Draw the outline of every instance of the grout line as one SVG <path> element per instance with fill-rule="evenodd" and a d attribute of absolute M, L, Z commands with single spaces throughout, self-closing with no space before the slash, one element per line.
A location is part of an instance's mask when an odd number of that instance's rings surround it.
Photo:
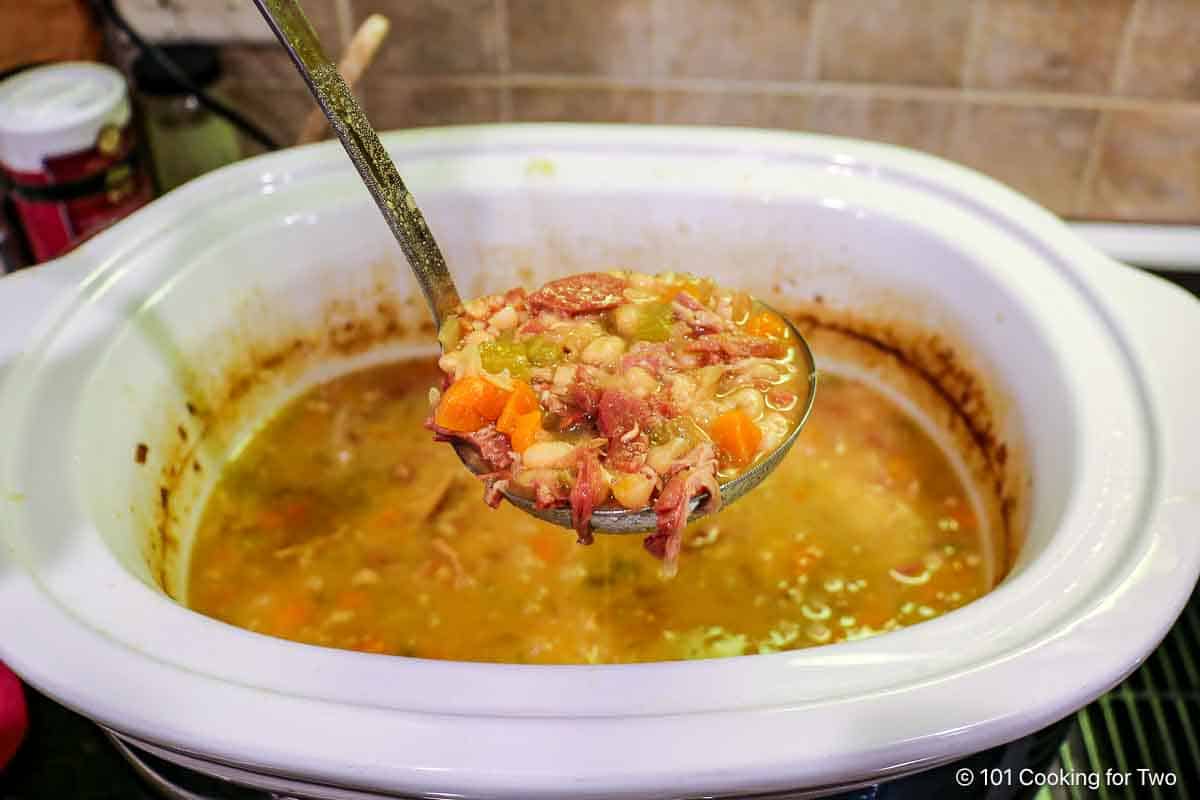
<path fill-rule="evenodd" d="M 507 0 L 495 0 L 495 17 L 498 39 L 498 67 L 501 75 L 508 75 L 511 71 L 511 35 Z M 500 86 L 499 103 L 501 121 L 508 122 L 513 121 L 512 85 Z"/>
<path fill-rule="evenodd" d="M 971 0 L 972 4 L 964 47 L 964 53 L 963 62 L 960 74 L 960 87 L 965 90 L 969 88 L 975 79 L 988 11 L 985 0 Z"/>
<path fill-rule="evenodd" d="M 519 87 L 574 89 L 637 89 L 655 91 L 687 91 L 699 93 L 741 93 L 759 96 L 810 96 L 816 93 L 856 97 L 922 101 L 933 103 L 957 103 L 1087 110 L 1139 112 L 1169 110 L 1185 113 L 1200 113 L 1200 101 L 1041 92 L 949 88 L 827 81 L 803 81 L 793 82 L 679 78 L 631 79 L 569 74 L 511 73 L 501 75 L 481 73 L 474 74 L 417 76 L 409 78 L 382 75 L 372 85 L 378 88 L 409 89 L 423 87 L 450 87 L 492 88 Z M 262 88 L 293 88 L 278 80 L 255 81 L 230 76 L 232 84 Z"/>
<path fill-rule="evenodd" d="M 1112 114 L 1108 111 L 1102 111 L 1092 134 L 1088 152 L 1083 171 L 1082 171 L 1073 204 L 1074 214 L 1084 217 L 1088 212 L 1088 208 L 1100 170 L 1103 151 L 1112 123 Z"/>
<path fill-rule="evenodd" d="M 1135 38 L 1145 12 L 1146 4 L 1145 0 L 1135 0 L 1126 20 L 1122 33 L 1110 88 L 1110 94 L 1114 95 L 1122 91 L 1123 87 L 1127 85 L 1128 72 L 1131 68 Z"/>
<path fill-rule="evenodd" d="M 808 48 L 804 73 L 809 81 L 818 81 L 820 76 L 820 61 L 825 25 L 827 6 L 827 0 L 816 0 L 811 8 L 808 43 Z"/>
<path fill-rule="evenodd" d="M 1110 111 L 1102 111 L 1091 134 L 1085 164 L 1077 187 L 1073 206 L 1075 215 L 1083 215 L 1087 213 L 1101 166 L 1103 150 L 1113 123 Z M 1135 0 L 1124 24 L 1109 89 L 1109 97 L 1115 97 L 1124 85 L 1131 65 L 1134 42 L 1146 4 L 1144 0 Z"/>
<path fill-rule="evenodd" d="M 963 61 L 960 75 L 958 95 L 964 102 L 959 103 L 955 110 L 944 144 L 945 153 L 953 154 L 965 135 L 969 123 L 971 99 L 976 90 L 969 88 L 975 79 L 988 11 L 986 0 L 971 0 L 971 8 L 964 48 Z"/>

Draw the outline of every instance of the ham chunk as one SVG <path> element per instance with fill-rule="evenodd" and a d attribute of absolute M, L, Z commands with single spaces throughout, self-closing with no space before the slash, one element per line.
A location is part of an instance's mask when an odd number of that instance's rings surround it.
<path fill-rule="evenodd" d="M 682 534 L 688 520 L 691 500 L 707 494 L 707 499 L 701 504 L 701 510 L 706 513 L 713 513 L 720 509 L 721 499 L 719 484 L 716 478 L 717 461 L 712 445 L 704 444 L 695 448 L 676 466 L 677 470 L 664 487 L 654 507 L 657 520 L 657 530 L 643 541 L 645 549 L 656 557 L 663 560 L 665 574 L 674 575 L 682 542 Z"/>
<path fill-rule="evenodd" d="M 624 472 L 638 472 L 644 463 L 649 444 L 647 429 L 653 421 L 653 416 L 646 404 L 630 393 L 609 389 L 601 395 L 598 406 L 598 424 L 600 431 L 608 440 L 608 464 L 613 469 Z"/>

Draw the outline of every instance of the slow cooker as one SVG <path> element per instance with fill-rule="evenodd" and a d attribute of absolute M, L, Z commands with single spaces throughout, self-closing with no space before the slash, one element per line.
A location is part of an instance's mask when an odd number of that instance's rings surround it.
<path fill-rule="evenodd" d="M 1200 573 L 1200 418 L 1194 413 L 1200 366 L 1182 347 L 1200 339 L 1200 303 L 1172 285 L 1115 263 L 1028 200 L 968 169 L 902 149 L 804 134 L 729 129 L 532 125 L 395 132 L 384 137 L 465 289 L 478 292 L 615 262 L 638 270 L 690 269 L 754 291 L 781 305 L 816 302 L 932 332 L 981 376 L 991 410 L 989 429 L 1020 516 L 1006 578 L 986 597 L 937 619 L 884 636 L 793 652 L 693 662 L 595 666 L 528 666 L 434 661 L 335 651 L 268 638 L 203 617 L 183 607 L 188 523 L 203 504 L 204 480 L 185 492 L 171 483 L 184 463 L 212 475 L 249 429 L 244 418 L 218 419 L 204 403 L 254 378 L 246 400 L 261 418 L 307 380 L 389 355 L 428 333 L 403 259 L 342 151 L 334 143 L 299 148 L 246 161 L 192 181 L 56 261 L 0 281 L 0 655 L 30 684 L 159 758 L 263 788 L 305 796 L 656 797 L 829 793 L 917 772 L 1017 739 L 1066 717 L 1127 676 L 1163 638 Z M 290 350 L 315 354 L 293 369 L 278 358 Z M 134 463 L 137 444 L 148 443 L 147 464 Z"/>

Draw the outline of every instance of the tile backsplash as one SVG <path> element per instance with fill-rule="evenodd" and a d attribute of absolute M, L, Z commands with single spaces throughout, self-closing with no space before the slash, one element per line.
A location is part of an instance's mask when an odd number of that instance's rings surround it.
<path fill-rule="evenodd" d="M 339 53 L 365 15 L 380 11 L 392 20 L 392 34 L 357 90 L 370 117 L 380 129 L 493 121 L 601 121 L 758 126 L 853 136 L 916 148 L 981 169 L 1069 218 L 1200 222 L 1200 0 L 305 0 L 304 5 L 331 53 Z M 224 48 L 227 96 L 285 141 L 293 140 L 310 101 L 279 47 L 232 44 Z"/>

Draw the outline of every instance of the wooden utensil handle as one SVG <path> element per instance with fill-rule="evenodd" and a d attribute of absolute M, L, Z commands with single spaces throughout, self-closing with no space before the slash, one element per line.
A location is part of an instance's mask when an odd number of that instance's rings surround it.
<path fill-rule="evenodd" d="M 376 53 L 390 30 L 390 21 L 381 14 L 371 14 L 360 26 L 351 40 L 339 64 L 338 69 L 347 85 L 352 89 L 373 60 Z M 297 144 L 307 144 L 321 140 L 328 129 L 328 121 L 320 109 L 314 109 L 307 118 L 297 139 Z"/>

